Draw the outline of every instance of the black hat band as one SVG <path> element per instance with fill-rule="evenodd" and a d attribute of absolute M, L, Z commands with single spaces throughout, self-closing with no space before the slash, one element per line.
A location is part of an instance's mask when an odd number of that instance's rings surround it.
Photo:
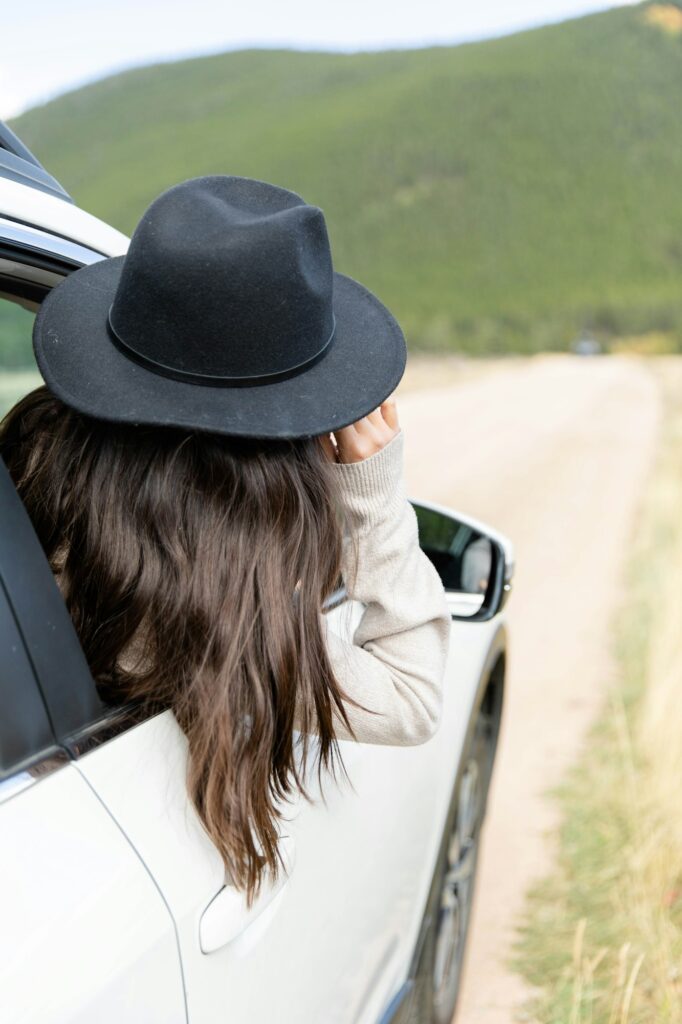
<path fill-rule="evenodd" d="M 316 363 L 324 356 L 331 346 L 335 336 L 336 324 L 335 315 L 332 311 L 332 331 L 329 337 L 317 352 L 304 361 L 286 369 L 257 375 L 223 376 L 202 374 L 167 366 L 135 350 L 116 333 L 111 320 L 112 302 L 107 315 L 107 324 L 113 341 L 122 353 L 147 369 L 160 375 L 180 381 L 208 386 L 224 387 L 257 385 L 286 379 L 295 376 Z"/>

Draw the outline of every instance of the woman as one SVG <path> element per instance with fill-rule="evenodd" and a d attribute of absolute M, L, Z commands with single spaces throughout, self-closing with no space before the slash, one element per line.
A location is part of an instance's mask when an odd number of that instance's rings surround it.
<path fill-rule="evenodd" d="M 171 708 L 188 739 L 188 792 L 202 823 L 224 860 L 229 880 L 253 903 L 266 872 L 278 876 L 278 801 L 304 789 L 309 735 L 318 736 L 319 765 L 334 772 L 339 740 L 410 745 L 428 740 L 439 724 L 451 620 L 439 575 L 419 547 L 416 517 L 403 485 L 403 435 L 392 393 L 405 368 L 403 333 L 387 309 L 365 287 L 333 270 L 323 212 L 289 191 L 254 179 L 215 175 L 182 182 L 156 197 L 135 228 L 127 254 L 78 269 L 50 292 L 35 318 L 34 349 L 46 385 L 26 396 L 6 417 L 0 429 L 0 451 L 37 530 L 69 609 L 100 694 L 115 704 L 131 700 Z M 367 606 L 349 644 L 328 626 L 323 606 L 343 581 L 349 596 Z M 298 762 L 296 732 L 304 753 Z"/>

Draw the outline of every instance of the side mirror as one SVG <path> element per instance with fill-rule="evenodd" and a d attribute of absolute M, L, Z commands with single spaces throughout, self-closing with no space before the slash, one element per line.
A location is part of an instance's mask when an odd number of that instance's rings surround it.
<path fill-rule="evenodd" d="M 485 525 L 442 506 L 431 503 L 411 501 L 418 519 L 420 546 L 438 571 L 448 596 L 453 618 L 480 621 L 489 620 L 501 610 L 511 590 L 514 567 L 513 547 L 508 539 Z"/>

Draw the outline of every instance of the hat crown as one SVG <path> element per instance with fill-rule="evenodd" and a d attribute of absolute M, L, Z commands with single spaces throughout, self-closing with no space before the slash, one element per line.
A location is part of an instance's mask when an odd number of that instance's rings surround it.
<path fill-rule="evenodd" d="M 109 314 L 109 328 L 113 339 L 128 354 L 161 373 L 203 383 L 237 383 L 286 376 L 321 357 L 334 336 L 333 265 L 323 210 L 308 204 L 295 192 L 254 179 L 219 174 L 186 180 L 160 194 L 147 209 L 133 232 Z"/>

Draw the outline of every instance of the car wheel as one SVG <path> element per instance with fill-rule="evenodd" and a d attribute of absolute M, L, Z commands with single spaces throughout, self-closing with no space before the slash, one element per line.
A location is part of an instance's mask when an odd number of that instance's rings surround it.
<path fill-rule="evenodd" d="M 481 834 L 499 727 L 499 703 L 494 694 L 486 694 L 463 757 L 455 813 L 441 872 L 440 894 L 433 920 L 433 952 L 431 960 L 432 1010 L 432 1024 L 451 1024 L 456 1007 L 472 905 Z"/>

